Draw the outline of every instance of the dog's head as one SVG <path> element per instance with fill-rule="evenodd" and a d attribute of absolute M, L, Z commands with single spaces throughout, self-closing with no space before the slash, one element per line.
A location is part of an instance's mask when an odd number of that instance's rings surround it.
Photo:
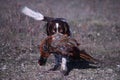
<path fill-rule="evenodd" d="M 45 26 L 46 26 L 46 32 L 48 36 L 50 36 L 57 33 L 65 34 L 69 36 L 70 36 L 71 33 L 70 32 L 69 26 L 65 19 L 61 18 L 55 18 L 57 19 L 53 19 L 49 21 L 47 21 L 47 22 Z"/>

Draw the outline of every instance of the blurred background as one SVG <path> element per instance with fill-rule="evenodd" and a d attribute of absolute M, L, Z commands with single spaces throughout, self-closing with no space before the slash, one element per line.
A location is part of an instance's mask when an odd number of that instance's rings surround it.
<path fill-rule="evenodd" d="M 119 59 L 120 53 L 120 1 L 118 0 L 0 0 L 0 80 L 120 80 L 120 78 L 118 74 L 120 74 L 120 57 Z M 46 37 L 45 30 L 44 28 L 45 22 L 41 21 L 36 21 L 29 17 L 21 13 L 21 9 L 26 6 L 36 11 L 41 12 L 41 13 L 46 16 L 53 17 L 59 18 L 58 17 L 67 19 L 71 29 L 72 35 L 81 45 L 80 44 L 80 49 L 84 49 L 91 55 L 95 58 L 98 59 L 103 62 L 103 63 L 100 68 L 94 69 L 73 69 L 68 76 L 64 77 L 60 72 L 61 71 L 49 72 L 45 72 L 48 70 L 52 67 L 54 66 L 54 58 L 52 54 L 50 57 L 45 66 L 39 66 L 37 63 L 38 60 L 40 55 L 39 52 L 39 45 L 42 39 Z"/>

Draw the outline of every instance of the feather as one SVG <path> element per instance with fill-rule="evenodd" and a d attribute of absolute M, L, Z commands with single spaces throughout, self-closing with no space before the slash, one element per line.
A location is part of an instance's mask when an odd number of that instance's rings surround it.
<path fill-rule="evenodd" d="M 97 63 L 98 60 L 95 59 L 84 51 L 83 49 L 81 52 L 80 50 L 80 58 L 81 58 L 89 62 L 93 63 Z"/>

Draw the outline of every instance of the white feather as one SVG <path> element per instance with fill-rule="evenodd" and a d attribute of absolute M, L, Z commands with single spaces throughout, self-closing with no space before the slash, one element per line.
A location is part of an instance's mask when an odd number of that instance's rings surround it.
<path fill-rule="evenodd" d="M 43 20 L 44 18 L 44 17 L 41 13 L 37 12 L 34 11 L 27 7 L 25 7 L 22 9 L 22 13 L 23 13 L 28 16 L 34 18 L 36 20 Z"/>

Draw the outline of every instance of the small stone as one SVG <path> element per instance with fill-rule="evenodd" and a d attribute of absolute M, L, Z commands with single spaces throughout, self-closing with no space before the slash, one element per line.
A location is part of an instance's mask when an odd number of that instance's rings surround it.
<path fill-rule="evenodd" d="M 108 74 L 109 73 L 112 73 L 113 71 L 113 69 L 107 69 Z"/>
<path fill-rule="evenodd" d="M 117 65 L 118 68 L 120 68 L 120 65 Z"/>
<path fill-rule="evenodd" d="M 2 70 L 6 70 L 7 68 L 7 66 L 5 64 L 2 68 Z"/>
<path fill-rule="evenodd" d="M 100 36 L 100 33 L 97 33 L 97 36 Z"/>

